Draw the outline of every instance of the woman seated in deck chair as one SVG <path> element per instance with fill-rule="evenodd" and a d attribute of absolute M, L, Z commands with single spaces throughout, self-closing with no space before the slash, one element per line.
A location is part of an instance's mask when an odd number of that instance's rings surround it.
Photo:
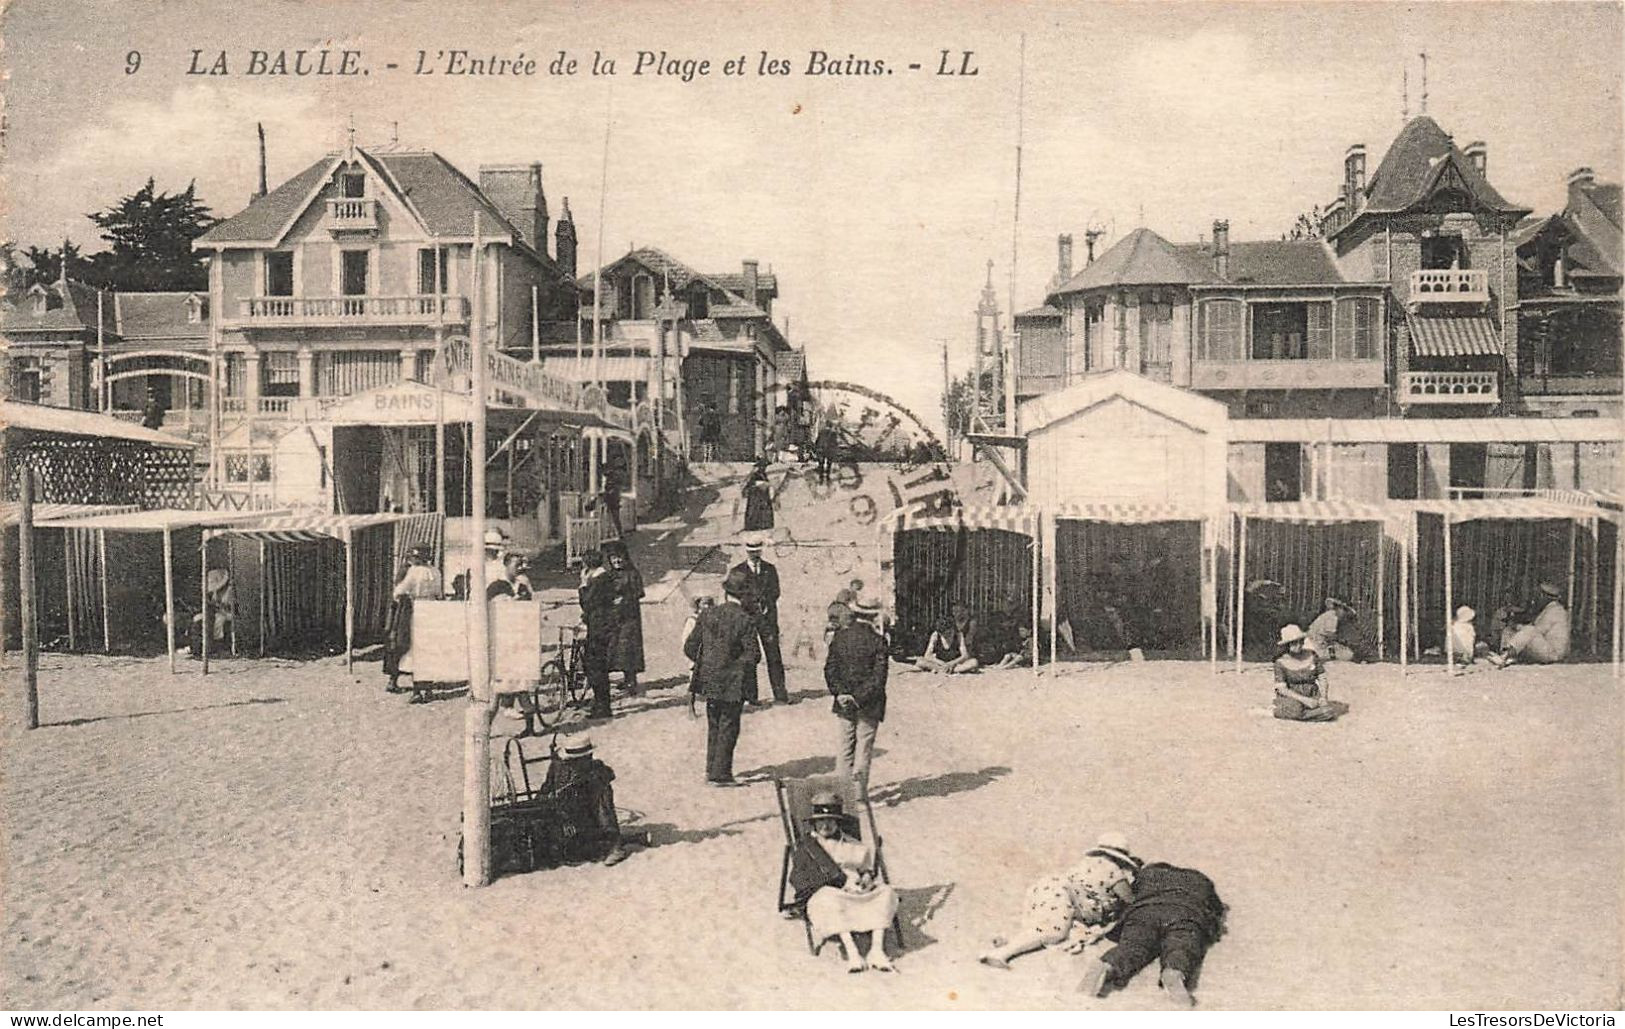
<path fill-rule="evenodd" d="M 1142 862 L 1129 851 L 1126 839 L 1118 833 L 1105 833 L 1081 861 L 1066 872 L 1037 881 L 1027 891 L 1023 924 L 1011 938 L 994 938 L 994 949 L 979 956 L 980 963 L 1006 970 L 1014 957 L 1044 948 L 1065 946 L 1074 954 L 1105 934 L 1108 927 L 1115 922 L 1130 898 L 1133 879 Z M 1072 928 L 1076 924 L 1086 928 L 1073 939 Z"/>
<path fill-rule="evenodd" d="M 898 903 L 893 887 L 877 879 L 874 847 L 843 831 L 844 814 L 841 800 L 833 792 L 820 792 L 811 798 L 811 812 L 807 820 L 811 833 L 801 839 L 792 856 L 791 881 L 807 918 L 815 945 L 838 936 L 846 954 L 849 973 L 859 973 L 869 969 L 886 972 L 896 970 L 884 951 L 884 934 L 896 915 Z M 859 953 L 853 934 L 869 933 L 870 939 L 866 954 Z"/>

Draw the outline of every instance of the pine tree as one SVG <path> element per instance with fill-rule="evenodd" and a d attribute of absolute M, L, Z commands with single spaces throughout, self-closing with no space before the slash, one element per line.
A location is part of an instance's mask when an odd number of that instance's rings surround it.
<path fill-rule="evenodd" d="M 192 251 L 192 242 L 217 222 L 209 208 L 197 200 L 194 181 L 182 193 L 172 194 L 157 191 L 154 180 L 149 178 L 143 187 L 102 212 L 86 215 L 103 230 L 101 236 L 111 249 L 91 256 L 84 280 L 103 287 L 132 291 L 181 290 L 203 290 L 208 288 L 207 270 L 200 256 Z"/>

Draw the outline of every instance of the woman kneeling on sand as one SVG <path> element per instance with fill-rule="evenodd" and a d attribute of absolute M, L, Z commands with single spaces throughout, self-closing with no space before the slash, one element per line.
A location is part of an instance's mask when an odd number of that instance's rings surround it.
<path fill-rule="evenodd" d="M 1275 689 L 1274 714 L 1277 719 L 1322 722 L 1334 721 L 1349 710 L 1348 704 L 1329 700 L 1325 663 L 1317 652 L 1305 646 L 1307 635 L 1298 625 L 1288 624 L 1280 630 L 1279 645 L 1283 649 L 1274 662 Z"/>
<path fill-rule="evenodd" d="M 841 801 L 833 792 L 821 792 L 812 797 L 808 823 L 813 833 L 804 839 L 794 855 L 792 878 L 799 894 L 805 894 L 805 911 L 815 943 L 838 936 L 845 951 L 849 972 L 858 973 L 870 969 L 887 972 L 896 970 L 884 950 L 884 934 L 896 916 L 898 900 L 892 886 L 877 880 L 874 849 L 867 843 L 846 834 L 841 826 L 845 818 Z M 860 954 L 853 935 L 857 933 L 869 933 L 870 939 L 866 954 Z"/>
<path fill-rule="evenodd" d="M 1011 939 L 995 938 L 995 949 L 983 954 L 978 960 L 992 967 L 1007 968 L 1014 957 L 1046 947 L 1058 947 L 1068 943 L 1074 924 L 1098 928 L 1098 932 L 1082 934 L 1069 948 L 1077 951 L 1102 935 L 1105 928 L 1114 922 L 1131 896 L 1132 879 L 1143 863 L 1130 852 L 1124 836 L 1109 832 L 1068 872 L 1039 880 L 1027 890 L 1023 927 Z"/>

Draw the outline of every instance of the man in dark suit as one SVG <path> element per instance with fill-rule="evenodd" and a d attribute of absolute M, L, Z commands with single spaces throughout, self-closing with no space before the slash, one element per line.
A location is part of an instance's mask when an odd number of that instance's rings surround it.
<path fill-rule="evenodd" d="M 589 718 L 606 719 L 612 717 L 610 697 L 609 665 L 610 647 L 618 634 L 620 617 L 619 604 L 621 597 L 614 577 L 607 574 L 601 553 L 595 550 L 586 552 L 582 558 L 582 577 L 578 592 L 582 620 L 586 626 L 583 660 L 587 677 L 593 696 Z"/>
<path fill-rule="evenodd" d="M 734 786 L 732 763 L 745 699 L 754 691 L 755 666 L 759 659 L 756 622 L 740 603 L 751 586 L 737 567 L 729 572 L 723 584 L 725 602 L 702 611 L 684 645 L 684 653 L 692 662 L 690 710 L 695 696 L 705 698 L 708 723 L 707 750 L 707 782 L 715 786 Z"/>
<path fill-rule="evenodd" d="M 1224 934 L 1226 909 L 1209 877 L 1198 871 L 1161 863 L 1146 864 L 1135 874 L 1131 900 L 1114 929 L 1108 934 L 1117 944 L 1089 968 L 1079 988 L 1094 997 L 1124 985 L 1153 960 L 1161 958 L 1160 983 L 1170 1001 L 1185 1008 L 1195 1004 L 1191 991 L 1208 948 Z"/>
<path fill-rule="evenodd" d="M 792 702 L 788 694 L 780 644 L 780 631 L 778 621 L 778 604 L 780 597 L 780 583 L 776 567 L 762 559 L 764 544 L 760 537 L 752 536 L 745 540 L 746 560 L 735 566 L 730 572 L 742 572 L 749 587 L 744 599 L 747 611 L 754 617 L 771 688 L 775 701 L 787 704 Z M 757 699 L 753 688 L 748 698 L 752 703 Z"/>
<path fill-rule="evenodd" d="M 875 626 L 882 609 L 879 604 L 861 598 L 852 605 L 853 621 L 835 632 L 830 641 L 825 666 L 826 685 L 834 699 L 833 711 L 839 719 L 840 736 L 837 754 L 838 775 L 852 784 L 855 797 L 866 799 L 871 759 L 879 726 L 885 715 L 888 656 L 885 642 Z"/>

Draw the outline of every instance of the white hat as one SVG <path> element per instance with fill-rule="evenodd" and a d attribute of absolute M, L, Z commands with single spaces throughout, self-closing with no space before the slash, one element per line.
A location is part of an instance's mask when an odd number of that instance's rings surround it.
<path fill-rule="evenodd" d="M 1301 627 L 1295 624 L 1287 624 L 1281 629 L 1278 644 L 1285 645 L 1307 638 L 1307 634 Z"/>
<path fill-rule="evenodd" d="M 499 528 L 490 528 L 485 531 L 483 542 L 486 547 L 500 547 L 506 544 L 508 540 L 506 534 Z"/>
<path fill-rule="evenodd" d="M 750 533 L 741 536 L 740 541 L 746 551 L 759 551 L 764 549 L 766 540 L 762 534 L 758 533 Z"/>
<path fill-rule="evenodd" d="M 1133 855 L 1123 834 L 1116 832 L 1108 832 L 1102 834 L 1097 843 L 1087 854 L 1106 857 L 1126 870 L 1137 871 L 1144 863 Z"/>
<path fill-rule="evenodd" d="M 1476 616 L 1476 612 L 1469 606 L 1463 605 L 1458 607 L 1455 613 L 1455 620 L 1459 622 L 1464 622 L 1473 621 Z"/>

